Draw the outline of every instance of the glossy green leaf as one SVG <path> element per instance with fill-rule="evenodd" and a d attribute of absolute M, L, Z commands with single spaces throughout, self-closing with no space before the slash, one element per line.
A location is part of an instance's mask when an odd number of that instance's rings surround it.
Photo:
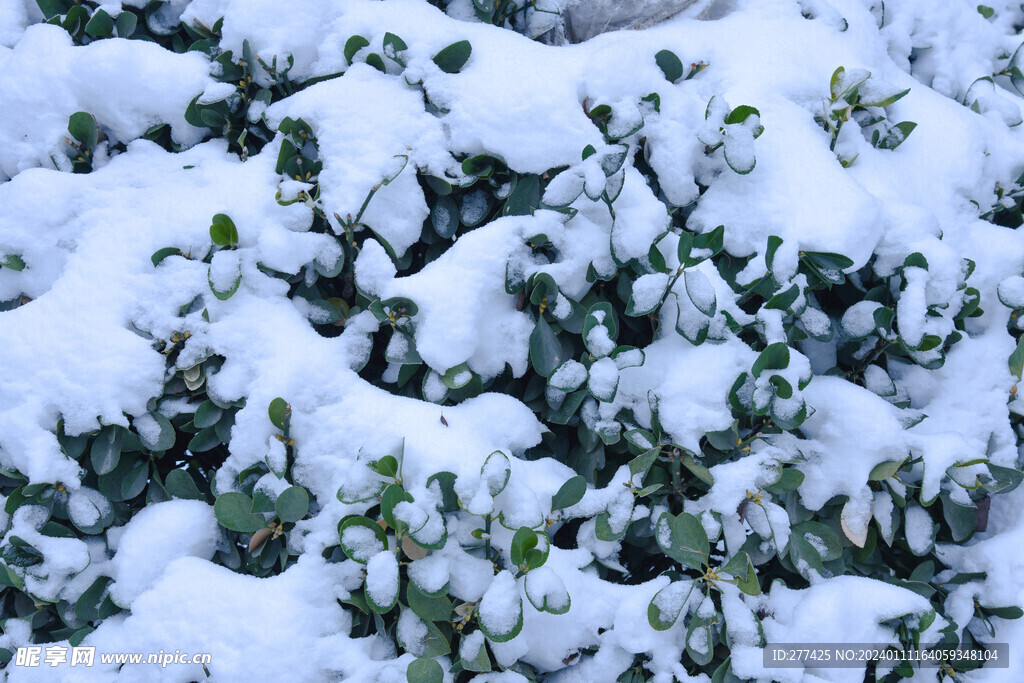
<path fill-rule="evenodd" d="M 117 426 L 105 426 L 94 439 L 90 452 L 90 461 L 93 469 L 99 476 L 113 471 L 117 466 L 121 456 L 122 444 L 124 429 Z"/>
<path fill-rule="evenodd" d="M 70 116 L 69 120 L 68 129 L 69 133 L 84 146 L 90 150 L 95 148 L 98 143 L 98 130 L 96 120 L 93 115 L 87 112 L 76 112 Z"/>
<path fill-rule="evenodd" d="M 675 517 L 669 513 L 664 513 L 657 523 L 656 536 L 658 544 L 668 556 L 686 567 L 694 569 L 700 569 L 707 564 L 710 548 L 706 533 L 700 521 L 694 516 L 684 512 Z"/>
<path fill-rule="evenodd" d="M 433 659 L 423 658 L 417 658 L 410 662 L 406 671 L 406 680 L 410 683 L 443 683 L 444 677 L 444 671 L 441 665 Z"/>
<path fill-rule="evenodd" d="M 565 482 L 552 497 L 552 503 L 551 507 L 552 511 L 568 508 L 578 503 L 586 493 L 587 487 L 586 479 L 580 475 L 576 475 Z"/>
<path fill-rule="evenodd" d="M 356 53 L 363 48 L 369 46 L 369 41 L 364 37 L 357 35 L 352 35 L 346 42 L 343 51 L 344 57 L 349 65 L 353 64 L 353 59 Z"/>
<path fill-rule="evenodd" d="M 227 492 L 217 497 L 214 507 L 215 514 L 221 525 L 228 529 L 243 533 L 252 533 L 266 526 L 265 518 L 261 515 L 252 512 L 253 502 L 249 496 L 238 492 Z"/>
<path fill-rule="evenodd" d="M 280 493 L 275 503 L 275 512 L 280 521 L 284 523 L 293 522 L 297 522 L 305 517 L 309 508 L 309 497 L 306 489 L 300 486 L 291 486 Z"/>
<path fill-rule="evenodd" d="M 219 213 L 214 216 L 212 222 L 210 229 L 211 239 L 215 245 L 235 247 L 238 243 L 239 237 L 237 229 L 231 218 L 225 214 Z"/>
<path fill-rule="evenodd" d="M 458 73 L 464 66 L 470 57 L 472 50 L 472 46 L 468 40 L 463 40 L 452 44 L 444 48 L 433 57 L 433 62 L 443 71 L 450 74 Z"/>
<path fill-rule="evenodd" d="M 666 79 L 671 83 L 675 83 L 682 78 L 684 70 L 682 62 L 676 54 L 666 49 L 658 52 L 655 56 L 655 61 L 664 74 Z"/>

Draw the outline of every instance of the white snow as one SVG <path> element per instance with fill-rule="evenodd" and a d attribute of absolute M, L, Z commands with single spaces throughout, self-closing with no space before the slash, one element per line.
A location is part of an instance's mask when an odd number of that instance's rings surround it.
<path fill-rule="evenodd" d="M 136 598 L 156 584 L 169 564 L 178 558 L 191 557 L 207 560 L 211 559 L 216 549 L 219 533 L 212 507 L 200 501 L 184 500 L 173 500 L 147 506 L 132 518 L 121 534 L 117 549 L 111 564 L 114 581 L 110 588 L 111 597 L 117 604 L 127 607 L 133 604 Z"/>
<path fill-rule="evenodd" d="M 399 588 L 398 562 L 394 553 L 388 550 L 382 550 L 375 555 L 367 562 L 366 571 L 366 587 L 367 595 L 378 605 L 387 606 L 393 603 L 397 596 Z"/>
<path fill-rule="evenodd" d="M 479 609 L 481 624 L 491 632 L 497 635 L 509 634 L 515 626 L 522 610 L 522 602 L 517 584 L 511 573 L 507 571 L 502 571 L 497 574 L 481 600 Z"/>

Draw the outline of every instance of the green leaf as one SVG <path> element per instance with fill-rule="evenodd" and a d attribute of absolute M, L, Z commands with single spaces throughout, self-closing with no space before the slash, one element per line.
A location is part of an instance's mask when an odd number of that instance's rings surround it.
<path fill-rule="evenodd" d="M 742 591 L 748 595 L 755 596 L 760 595 L 762 592 L 752 560 L 746 552 L 741 551 L 734 555 L 726 565 L 720 570 L 733 576 L 735 585 Z"/>
<path fill-rule="evenodd" d="M 656 460 L 661 451 L 661 446 L 654 446 L 631 460 L 628 464 L 631 479 L 638 476 L 642 479 L 647 473 Z M 630 441 L 632 433 L 640 430 L 631 430 L 626 432 L 625 438 Z M 655 440 L 652 438 L 649 443 Z"/>
<path fill-rule="evenodd" d="M 693 589 L 694 585 L 690 581 L 690 590 L 684 597 L 682 594 L 687 582 L 676 581 L 658 591 L 652 598 L 648 607 L 648 621 L 652 628 L 659 631 L 666 631 L 675 624 Z"/>
<path fill-rule="evenodd" d="M 107 576 L 99 576 L 94 581 L 80 596 L 76 602 L 74 610 L 76 616 L 83 622 L 88 622 L 96 620 L 99 606 L 105 596 L 106 588 L 113 580 Z"/>
<path fill-rule="evenodd" d="M 513 564 L 517 566 L 522 566 L 525 560 L 526 553 L 537 546 L 538 542 L 538 535 L 536 531 L 527 527 L 520 527 L 515 533 L 512 540 L 510 552 L 510 557 Z"/>
<path fill-rule="evenodd" d="M 779 480 L 772 484 L 765 487 L 765 490 L 774 495 L 781 495 L 796 490 L 804 480 L 804 473 L 793 467 L 782 468 Z"/>
<path fill-rule="evenodd" d="M 386 31 L 383 41 L 383 49 L 384 55 L 402 66 L 406 66 L 406 61 L 400 54 L 409 48 L 404 41 L 396 35 Z"/>
<path fill-rule="evenodd" d="M 556 615 L 566 614 L 571 609 L 571 599 L 563 583 L 556 575 L 554 580 L 547 584 L 544 577 L 532 572 L 527 574 L 524 580 L 526 594 L 531 604 L 538 611 Z M 539 589 L 532 585 L 538 581 L 543 582 Z M 535 602 L 534 597 L 540 592 L 540 603 Z"/>
<path fill-rule="evenodd" d="M 217 432 L 215 427 L 209 427 L 199 431 L 190 441 L 187 448 L 194 453 L 199 452 L 205 452 L 210 450 L 221 444 L 222 442 Z"/>
<path fill-rule="evenodd" d="M 444 672 L 442 666 L 435 659 L 418 658 L 409 663 L 406 673 L 408 683 L 443 683 L 444 677 Z"/>
<path fill-rule="evenodd" d="M 116 468 L 120 459 L 124 429 L 117 426 L 106 426 L 94 439 L 90 452 L 90 460 L 93 470 L 99 475 L 107 474 Z"/>
<path fill-rule="evenodd" d="M 982 5 L 977 5 L 977 11 L 986 19 L 991 19 L 995 12 L 993 8 L 986 6 Z"/>
<path fill-rule="evenodd" d="M 225 291 L 217 290 L 213 283 L 212 278 L 208 276 L 208 282 L 211 290 L 218 300 L 228 300 L 238 290 L 241 280 L 241 275 L 240 272 L 231 288 Z"/>
<path fill-rule="evenodd" d="M 144 446 L 152 451 L 159 452 L 166 451 L 173 447 L 176 441 L 176 433 L 174 428 L 169 419 L 161 414 L 155 411 L 148 414 L 157 424 L 159 429 L 159 433 L 154 441 L 150 441 L 147 436 L 140 434 L 140 438 Z"/>
<path fill-rule="evenodd" d="M 286 429 L 291 416 L 291 406 L 282 398 L 279 397 L 272 400 L 268 408 L 269 417 L 272 424 L 283 431 Z"/>
<path fill-rule="evenodd" d="M 790 536 L 788 547 L 788 556 L 794 567 L 800 575 L 809 580 L 813 576 L 812 572 L 816 572 L 820 575 L 824 570 L 821 556 L 814 546 L 804 539 L 802 535 L 795 534 Z"/>
<path fill-rule="evenodd" d="M 916 127 L 917 123 L 909 121 L 905 121 L 893 125 L 881 139 L 876 146 L 881 149 L 893 150 L 900 146 Z"/>
<path fill-rule="evenodd" d="M 768 271 L 772 273 L 774 278 L 774 272 L 773 267 L 775 255 L 778 249 L 783 243 L 783 241 L 780 237 L 772 235 L 767 239 L 767 248 L 765 254 L 765 260 Z"/>
<path fill-rule="evenodd" d="M 380 475 L 390 478 L 396 478 L 398 474 L 399 465 L 397 460 L 394 456 L 388 455 L 381 458 L 373 467 Z"/>
<path fill-rule="evenodd" d="M 719 614 L 715 613 L 708 617 L 695 616 L 689 621 L 686 638 L 686 652 L 693 661 L 700 666 L 707 666 L 715 656 L 715 632 L 713 627 L 719 622 Z M 696 650 L 690 645 L 694 632 L 703 628 L 705 646 L 700 651 Z"/>
<path fill-rule="evenodd" d="M 542 314 L 538 319 L 530 338 L 529 349 L 530 361 L 537 373 L 546 378 L 551 376 L 554 370 L 564 362 L 562 345 Z"/>
<path fill-rule="evenodd" d="M 149 476 L 149 463 L 147 459 L 141 459 L 134 463 L 132 467 L 125 476 L 121 483 L 121 498 L 125 500 L 131 499 L 137 496 L 145 489 Z"/>
<path fill-rule="evenodd" d="M 448 369 L 441 377 L 443 385 L 452 391 L 464 387 L 470 383 L 474 376 L 467 363 L 462 363 L 454 367 Z"/>
<path fill-rule="evenodd" d="M 674 517 L 669 513 L 664 513 L 657 523 L 656 540 L 666 555 L 688 568 L 700 569 L 707 564 L 710 551 L 709 542 L 705 531 L 700 521 L 694 516 L 687 513 L 682 513 Z"/>
<path fill-rule="evenodd" d="M 166 476 L 164 483 L 164 487 L 174 498 L 194 500 L 206 500 L 196 485 L 192 477 L 184 470 L 176 469 L 170 471 Z"/>
<path fill-rule="evenodd" d="M 535 174 L 520 176 L 514 188 L 503 206 L 502 211 L 502 216 L 527 215 L 533 215 L 535 209 L 541 205 L 540 178 Z"/>
<path fill-rule="evenodd" d="M 608 354 L 598 353 L 597 349 L 591 347 L 590 336 L 591 332 L 595 327 L 604 326 L 610 339 L 613 343 L 618 337 L 618 325 L 613 307 L 608 301 L 602 301 L 590 307 L 585 317 L 582 332 L 584 343 L 588 351 L 598 357 Z"/>
<path fill-rule="evenodd" d="M 734 109 L 725 117 L 724 122 L 726 124 L 739 124 L 744 122 L 748 117 L 753 115 L 760 116 L 759 110 L 749 105 L 740 105 Z"/>
<path fill-rule="evenodd" d="M 96 147 L 98 140 L 98 130 L 96 121 L 92 114 L 85 112 L 76 112 L 70 116 L 69 120 L 68 129 L 69 133 L 77 140 L 90 150 Z"/>
<path fill-rule="evenodd" d="M 711 256 L 717 256 L 722 250 L 724 246 L 724 225 L 720 225 L 708 232 L 699 234 L 693 237 L 693 248 L 698 249 L 706 249 L 711 251 Z"/>
<path fill-rule="evenodd" d="M 485 481 L 489 492 L 492 497 L 500 494 L 504 489 L 509 481 L 511 470 L 511 466 L 508 457 L 500 450 L 491 453 L 486 459 L 481 468 L 481 474 Z"/>
<path fill-rule="evenodd" d="M 135 14 L 129 11 L 121 11 L 116 18 L 116 24 L 117 36 L 123 38 L 128 38 L 135 32 L 137 25 L 137 18 Z"/>
<path fill-rule="evenodd" d="M 5 267 L 15 271 L 22 271 L 26 265 L 24 261 L 20 256 L 11 254 L 0 259 L 0 267 Z"/>
<path fill-rule="evenodd" d="M 451 600 L 445 595 L 431 596 L 420 589 L 414 582 L 410 581 L 407 586 L 407 604 L 417 616 L 425 622 L 446 622 L 450 621 L 453 609 Z"/>
<path fill-rule="evenodd" d="M 436 481 L 441 491 L 442 497 L 442 512 L 447 513 L 458 511 L 460 508 L 457 495 L 454 490 L 454 485 L 456 477 L 453 473 L 444 471 L 433 474 L 426 480 L 426 488 L 431 488 L 432 484 Z"/>
<path fill-rule="evenodd" d="M 883 481 L 895 475 L 902 466 L 906 459 L 898 461 L 887 461 L 879 463 L 873 468 L 869 474 L 869 481 Z"/>
<path fill-rule="evenodd" d="M 568 508 L 578 503 L 586 493 L 587 487 L 586 479 L 582 476 L 576 475 L 565 482 L 552 497 L 552 502 L 551 507 L 552 511 Z"/>
<path fill-rule="evenodd" d="M 110 15 L 100 7 L 95 11 L 85 27 L 86 33 L 94 37 L 101 38 L 110 38 L 113 34 L 114 26 L 114 22 Z"/>
<path fill-rule="evenodd" d="M 909 88 L 886 97 L 876 100 L 869 101 L 861 100 L 858 105 L 866 107 L 870 106 L 875 107 L 887 107 L 893 104 L 897 101 L 901 99 L 909 93 L 910 89 Z"/>
<path fill-rule="evenodd" d="M 388 547 L 388 539 L 382 527 L 365 516 L 350 516 L 339 521 L 338 530 L 341 548 L 348 557 L 362 564 L 366 564 L 371 557 L 378 552 Z M 355 526 L 363 527 L 372 531 L 380 545 L 378 549 L 370 549 L 347 546 L 344 540 L 345 530 Z"/>
<path fill-rule="evenodd" d="M 682 62 L 676 54 L 666 49 L 658 52 L 655 56 L 655 61 L 667 79 L 671 83 L 676 83 L 683 75 L 684 70 Z"/>
<path fill-rule="evenodd" d="M 177 255 L 181 255 L 181 251 L 177 248 L 173 247 L 166 247 L 154 252 L 151 258 L 154 267 L 158 266 L 162 261 L 171 256 Z"/>
<path fill-rule="evenodd" d="M 460 213 L 459 208 L 454 199 L 449 196 L 439 196 L 432 209 L 430 217 L 432 226 L 437 234 L 444 239 L 449 239 L 453 237 L 458 229 L 460 220 Z"/>
<path fill-rule="evenodd" d="M 66 13 L 71 5 L 70 0 L 36 0 L 36 3 L 42 12 L 45 19 L 48 20 L 56 16 Z"/>
<path fill-rule="evenodd" d="M 499 643 L 506 642 L 516 637 L 521 632 L 523 625 L 523 611 L 521 601 L 517 601 L 518 607 L 518 614 L 516 623 L 509 632 L 502 633 L 492 632 L 481 619 L 480 626 L 486 637 L 492 641 Z"/>
<path fill-rule="evenodd" d="M 755 378 L 759 376 L 764 370 L 773 369 L 784 369 L 788 367 L 790 359 L 789 347 L 785 343 L 777 342 L 768 346 L 758 357 L 755 361 L 752 367 L 752 373 Z"/>
<path fill-rule="evenodd" d="M 396 521 L 393 512 L 395 506 L 401 502 L 414 502 L 414 498 L 400 486 L 393 484 L 387 486 L 384 490 L 381 497 L 381 515 L 390 528 L 397 529 L 399 523 L 404 524 Z"/>
<path fill-rule="evenodd" d="M 369 45 L 369 41 L 364 37 L 357 35 L 353 35 L 346 41 L 343 52 L 346 60 L 349 65 L 353 63 L 352 61 L 356 53 L 361 49 Z"/>
<path fill-rule="evenodd" d="M 237 245 L 239 237 L 237 229 L 231 218 L 225 214 L 219 213 L 214 216 L 212 222 L 210 229 L 210 236 L 214 244 L 221 246 L 228 246 L 233 247 Z"/>
<path fill-rule="evenodd" d="M 376 69 L 382 73 L 386 73 L 386 66 L 381 56 L 376 53 L 371 53 L 366 58 L 366 64 Z"/>
<path fill-rule="evenodd" d="M 811 535 L 817 539 L 813 544 L 815 548 L 824 547 L 825 552 L 821 557 L 822 561 L 834 561 L 843 556 L 844 543 L 838 532 L 831 527 L 821 522 L 811 520 L 793 525 L 791 532 L 791 539 L 795 534 L 806 540 L 805 535 Z"/>
<path fill-rule="evenodd" d="M 252 512 L 253 502 L 249 496 L 238 492 L 227 492 L 217 497 L 215 504 L 215 515 L 222 526 L 228 529 L 243 533 L 252 533 L 266 526 L 266 522 L 263 516 Z"/>
<path fill-rule="evenodd" d="M 797 299 L 800 293 L 800 289 L 797 284 L 793 284 L 787 289 L 772 296 L 764 305 L 764 309 L 776 309 L 785 311 L 789 310 L 792 305 Z"/>
<path fill-rule="evenodd" d="M 219 421 L 223 413 L 223 411 L 211 401 L 207 399 L 197 409 L 193 418 L 193 424 L 200 429 L 213 426 Z"/>
<path fill-rule="evenodd" d="M 433 57 L 433 62 L 443 71 L 450 74 L 454 74 L 459 72 L 467 62 L 472 52 L 472 46 L 468 40 L 463 40 L 452 44 L 443 49 Z"/>
<path fill-rule="evenodd" d="M 1008 363 L 1010 372 L 1020 381 L 1024 370 L 1024 336 L 1018 342 L 1012 354 L 1010 355 Z"/>
<path fill-rule="evenodd" d="M 708 468 L 696 462 L 692 456 L 688 453 L 683 455 L 681 461 L 684 467 L 699 479 L 710 486 L 713 486 L 715 481 L 712 473 Z"/>
<path fill-rule="evenodd" d="M 981 606 L 981 609 L 989 615 L 1008 620 L 1013 620 L 1021 618 L 1024 614 L 1024 610 L 1017 606 L 993 607 Z"/>
<path fill-rule="evenodd" d="M 459 654 L 460 656 L 459 663 L 465 671 L 482 672 L 489 672 L 492 668 L 491 662 L 488 655 L 487 648 L 484 641 L 480 643 L 478 650 L 474 653 L 468 651 L 467 640 L 463 639 L 461 642 Z"/>
<path fill-rule="evenodd" d="M 309 497 L 306 489 L 300 486 L 290 486 L 279 494 L 275 504 L 275 512 L 280 521 L 284 523 L 291 522 L 297 522 L 305 517 L 309 508 Z"/>

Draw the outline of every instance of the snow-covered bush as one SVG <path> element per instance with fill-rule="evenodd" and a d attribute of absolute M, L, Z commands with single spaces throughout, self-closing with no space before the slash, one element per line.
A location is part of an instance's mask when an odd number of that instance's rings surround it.
<path fill-rule="evenodd" d="M 910 664 L 815 670 L 765 668 L 765 644 L 841 642 L 962 646 L 1021 640 L 1024 523 L 1021 462 L 1024 281 L 1021 24 L 1021 8 L 859 1 L 698 2 L 661 25 L 556 48 L 529 40 L 555 28 L 568 2 L 180 0 L 115 3 L 18 0 L 0 13 L 0 205 L 0 629 L 0 652 L 11 680 L 35 680 L 53 672 L 16 665 L 13 652 L 30 643 L 90 644 L 104 652 L 209 651 L 209 667 L 98 664 L 92 675 L 137 680 L 265 680 L 570 681 L 896 680 L 916 675 Z M 966 659 L 918 675 L 977 680 L 1000 673 Z"/>

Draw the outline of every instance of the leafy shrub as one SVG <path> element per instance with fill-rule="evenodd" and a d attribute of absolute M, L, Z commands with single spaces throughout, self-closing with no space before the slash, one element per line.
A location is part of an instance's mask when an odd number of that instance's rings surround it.
<path fill-rule="evenodd" d="M 615 101 L 583 96 L 579 105 L 598 136 L 573 159 L 542 170 L 516 167 L 495 150 L 451 152 L 446 169 L 417 166 L 411 150 L 396 150 L 353 215 L 334 213 L 320 180 L 330 165 L 317 119 L 268 117 L 268 108 L 320 83 L 365 72 L 418 89 L 425 113 L 442 118 L 448 104 L 422 80 L 428 67 L 455 79 L 472 67 L 481 46 L 465 39 L 428 50 L 393 33 L 346 39 L 343 70 L 299 79 L 292 55 L 260 55 L 244 39 L 240 55 L 222 47 L 222 22 L 166 24 L 170 3 L 155 2 L 111 15 L 97 3 L 39 2 L 48 22 L 63 27 L 80 46 L 116 36 L 155 41 L 169 50 L 202 52 L 217 66 L 220 100 L 197 94 L 182 116 L 244 163 L 272 154 L 277 205 L 309 207 L 309 231 L 333 246 L 291 272 L 256 262 L 250 226 L 225 212 L 210 215 L 209 239 L 187 249 L 167 245 L 151 255 L 154 270 L 199 263 L 209 287 L 181 308 L 170 335 L 136 327 L 166 362 L 162 388 L 142 415 L 71 434 L 62 420 L 51 426 L 63 455 L 82 466 L 80 481 L 41 481 L 13 468 L 0 471 L 8 527 L 2 543 L 0 619 L 28 623 L 33 641 L 81 643 L 112 616 L 132 610 L 115 599 L 116 573 L 101 573 L 74 595 L 52 587 L 83 572 L 58 561 L 55 538 L 94 543 L 106 561 L 110 534 L 148 507 L 179 498 L 211 504 L 220 529 L 213 562 L 241 574 L 264 578 L 289 573 L 301 560 L 326 519 L 331 530 L 316 559 L 350 573 L 342 598 L 354 638 L 378 637 L 413 681 L 469 680 L 478 672 L 510 671 L 530 680 L 595 657 L 610 621 L 579 637 L 554 667 L 512 643 L 541 617 L 573 619 L 590 597 L 583 580 L 643 597 L 646 628 L 680 637 L 637 646 L 611 674 L 621 682 L 704 675 L 717 682 L 751 676 L 735 653 L 764 648 L 772 595 L 813 590 L 853 577 L 923 598 L 882 624 L 904 646 L 937 641 L 973 649 L 996 637 L 998 620 L 1022 616 L 1017 605 L 989 601 L 985 574 L 955 571 L 945 548 L 965 545 L 986 528 L 990 501 L 1021 484 L 1020 462 L 990 457 L 997 443 L 949 455 L 912 428 L 929 417 L 915 406 L 908 387 L 935 378 L 992 304 L 970 282 L 976 265 L 929 244 L 859 256 L 808 249 L 799 239 L 771 234 L 756 253 L 730 246 L 731 225 L 703 226 L 698 219 L 702 198 L 716 183 L 754 178 L 761 136 L 772 124 L 754 105 L 731 106 L 715 93 L 690 135 L 700 172 L 692 204 L 672 205 L 655 157 L 668 93 L 697 86 L 714 67 L 661 49 L 648 60 L 664 77 L 660 91 Z M 352 364 L 365 385 L 436 408 L 440 426 L 484 394 L 505 394 L 526 406 L 542 428 L 530 448 L 464 454 L 475 466 L 454 473 L 419 459 L 410 475 L 405 444 L 339 446 L 348 476 L 327 495 L 304 451 L 318 440 L 314 402 L 224 397 L 209 385 L 231 360 L 195 338 L 218 322 L 213 312 L 260 277 L 278 287 L 321 337 L 362 340 Z M 492 368 L 473 356 L 447 367 L 424 360 L 425 325 L 435 311 L 415 295 L 390 297 L 377 281 L 382 261 L 398 279 L 439 272 L 473 237 L 494 226 L 523 225 L 502 247 L 503 310 L 526 325 L 523 363 Z M 854 163 L 861 142 L 894 155 L 918 124 L 888 121 L 889 108 L 913 91 L 876 87 L 867 70 L 837 67 L 816 120 L 844 170 Z M 415 184 L 429 212 L 413 245 L 402 250 L 367 216 L 401 180 Z M 711 418 L 680 414 L 701 401 L 682 402 L 653 375 L 701 371 L 665 358 L 673 352 L 716 366 L 721 414 Z M 74 172 L 100 174 L 96 154 L 132 154 L 123 144 L 98 153 L 104 125 L 88 111 L 71 115 L 66 143 Z M 237 471 L 228 468 L 234 438 L 257 422 L 238 422 L 243 410 L 273 427 L 266 456 Z M 637 195 L 623 193 L 628 184 L 656 198 L 662 224 L 649 236 L 616 234 Z M 998 287 L 1014 340 L 1021 339 L 1024 281 L 1016 275 Z M 473 3 L 480 20 L 516 28 L 532 3 Z M 1020 179 L 981 217 L 1003 227 L 1020 224 Z M 580 268 L 567 229 L 601 222 L 609 228 Z M 160 123 L 144 136 L 171 153 L 183 152 Z M 2 252 L 0 266 L 19 273 L 36 265 L 21 254 Z M 889 681 L 914 675 L 909 663 L 876 672 Z M 973 610 L 964 614 L 953 592 L 972 585 Z M 978 663 L 948 661 L 940 674 L 955 677 Z M 1008 368 L 1020 380 L 1024 354 L 1019 342 Z M 864 140 L 840 134 L 850 120 L 858 122 Z M 529 483 L 546 478 L 553 490 L 536 496 Z M 1020 415 L 1006 414 L 1020 445 Z M 566 558 L 587 555 L 585 574 Z M 1006 74 L 1017 85 L 1016 54 Z M 2 311 L 28 303 L 17 296 Z M 849 441 L 864 438 L 866 454 Z"/>

